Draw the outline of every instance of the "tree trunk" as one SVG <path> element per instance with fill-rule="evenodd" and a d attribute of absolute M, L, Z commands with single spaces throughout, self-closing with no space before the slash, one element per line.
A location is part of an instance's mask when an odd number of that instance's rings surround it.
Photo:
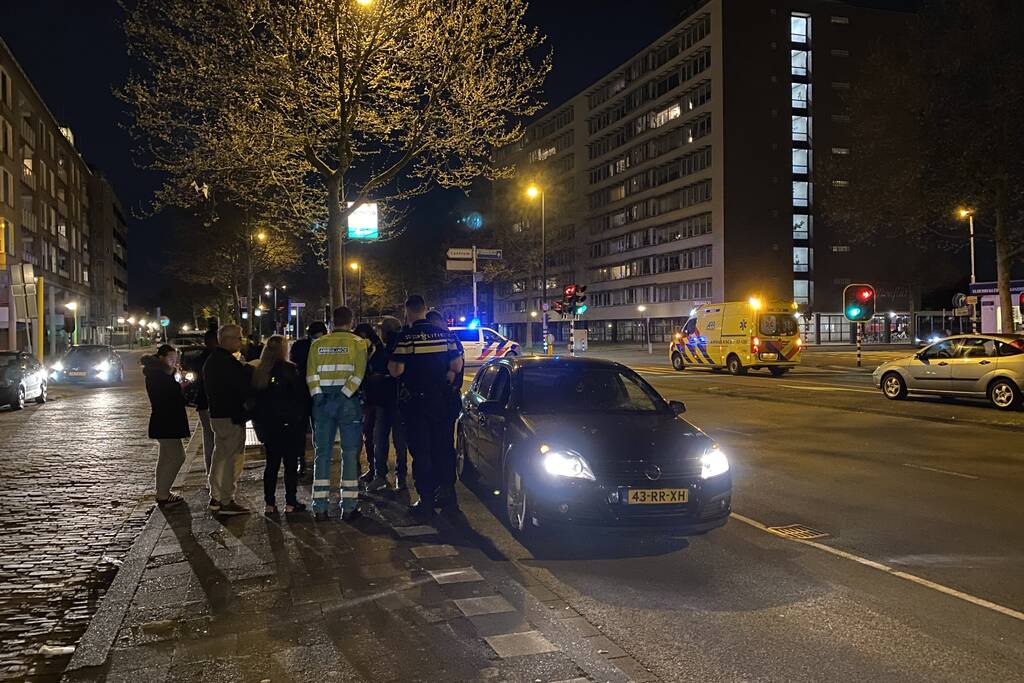
<path fill-rule="evenodd" d="M 1010 333 L 1014 332 L 1013 315 L 1013 303 L 1011 295 L 1011 253 L 1012 247 L 1004 209 L 1005 203 L 1005 194 L 1001 191 L 996 209 L 995 232 L 995 239 L 997 270 L 997 282 L 1000 317 L 999 324 L 1001 333 Z"/>
<path fill-rule="evenodd" d="M 335 174 L 328 182 L 327 200 L 328 204 L 328 253 L 329 259 L 328 269 L 331 304 L 332 310 L 340 306 L 346 305 L 347 297 L 345 275 L 345 241 L 347 237 L 347 213 L 343 208 L 344 204 L 343 180 L 341 174 Z"/>
<path fill-rule="evenodd" d="M 232 291 L 234 299 L 235 312 L 234 319 L 229 322 L 236 324 L 240 323 L 241 319 L 241 314 L 240 295 L 238 289 L 237 283 L 233 283 L 232 287 Z"/>

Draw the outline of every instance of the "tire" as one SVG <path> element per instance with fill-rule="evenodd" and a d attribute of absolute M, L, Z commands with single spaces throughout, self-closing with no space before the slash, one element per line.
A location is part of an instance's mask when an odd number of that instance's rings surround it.
<path fill-rule="evenodd" d="M 789 368 L 774 366 L 770 366 L 769 369 L 770 372 L 773 377 L 781 377 L 785 375 L 789 370 Z"/>
<path fill-rule="evenodd" d="M 998 378 L 989 385 L 988 392 L 988 396 L 991 403 L 997 408 L 1001 410 L 1014 410 L 1020 407 L 1022 400 L 1022 394 L 1020 388 L 1010 380 L 1005 378 Z"/>
<path fill-rule="evenodd" d="M 882 392 L 885 397 L 891 400 L 901 400 L 906 398 L 908 393 L 906 382 L 898 372 L 889 372 L 884 375 L 880 382 Z"/>
<path fill-rule="evenodd" d="M 510 351 L 503 356 L 506 358 L 514 358 L 518 356 L 517 352 L 513 351 Z"/>
<path fill-rule="evenodd" d="M 460 431 L 458 442 L 459 446 L 456 451 L 456 472 L 459 479 L 467 484 L 475 480 L 476 470 L 468 456 L 468 449 L 464 434 Z"/>
<path fill-rule="evenodd" d="M 685 370 L 685 364 L 681 354 L 677 353 L 673 353 L 671 358 L 671 362 L 673 367 L 675 371 L 681 371 Z"/>
<path fill-rule="evenodd" d="M 46 403 L 48 397 L 47 392 L 47 383 L 44 381 L 41 386 L 40 394 L 35 400 L 36 403 L 41 405 Z"/>
<path fill-rule="evenodd" d="M 727 360 L 727 369 L 730 374 L 738 376 L 747 374 L 747 369 L 742 364 L 738 356 L 734 355 L 730 355 Z"/>
<path fill-rule="evenodd" d="M 21 410 L 25 408 L 26 394 L 25 389 L 23 385 L 19 385 L 13 398 L 11 405 L 11 410 Z"/>
<path fill-rule="evenodd" d="M 506 466 L 504 486 L 505 496 L 505 508 L 506 518 L 514 534 L 522 540 L 535 534 L 536 530 L 533 525 L 529 494 L 524 480 L 512 464 Z"/>

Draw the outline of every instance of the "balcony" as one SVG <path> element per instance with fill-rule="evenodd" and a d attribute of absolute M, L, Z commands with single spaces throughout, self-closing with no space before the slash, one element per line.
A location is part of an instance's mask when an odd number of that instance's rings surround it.
<path fill-rule="evenodd" d="M 58 200 L 57 204 L 58 206 L 58 211 L 59 215 L 66 217 L 68 216 L 68 210 L 67 203 L 62 200 Z"/>
<path fill-rule="evenodd" d="M 34 148 L 36 145 L 36 134 L 30 119 L 26 118 L 21 118 L 20 133 L 25 145 Z"/>
<path fill-rule="evenodd" d="M 24 166 L 23 165 L 21 177 L 24 184 L 34 190 L 37 188 L 37 183 L 36 178 L 31 168 Z"/>
<path fill-rule="evenodd" d="M 23 208 L 21 214 L 21 225 L 26 229 L 33 232 L 36 232 L 38 227 L 38 219 L 34 212 L 27 208 Z"/>
<path fill-rule="evenodd" d="M 58 164 L 57 173 L 58 177 L 62 182 L 67 183 L 67 172 L 65 166 Z"/>

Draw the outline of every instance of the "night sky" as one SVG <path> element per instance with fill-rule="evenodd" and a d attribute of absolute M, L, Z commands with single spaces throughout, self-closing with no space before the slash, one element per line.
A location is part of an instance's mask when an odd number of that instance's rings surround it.
<path fill-rule="evenodd" d="M 157 176 L 133 167 L 129 136 L 120 126 L 127 121 L 123 104 L 113 96 L 112 89 L 124 81 L 129 65 L 120 24 L 122 13 L 115 0 L 39 0 L 24 2 L 5 1 L 0 33 L 56 117 L 73 130 L 78 148 L 90 164 L 106 173 L 122 201 L 129 210 L 145 207 L 158 181 Z M 651 0 L 636 6 L 617 0 L 534 0 L 527 17 L 545 33 L 554 49 L 554 67 L 546 86 L 546 101 L 557 105 L 615 67 L 673 25 L 687 3 L 680 0 Z M 164 221 L 155 218 L 131 221 L 129 298 L 133 307 L 150 307 L 160 302 L 153 300 L 163 285 L 160 274 L 166 246 L 172 239 Z M 429 240 L 430 233 L 455 219 L 461 195 L 453 192 L 436 192 L 416 202 L 410 215 L 409 239 Z"/>

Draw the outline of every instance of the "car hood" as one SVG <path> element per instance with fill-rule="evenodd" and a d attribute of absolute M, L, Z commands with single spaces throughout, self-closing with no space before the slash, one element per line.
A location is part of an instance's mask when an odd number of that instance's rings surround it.
<path fill-rule="evenodd" d="M 631 414 L 570 414 L 553 415 L 523 415 L 522 419 L 525 427 L 534 437 L 538 444 L 547 444 L 552 448 L 573 450 L 584 457 L 598 476 L 622 471 L 625 462 L 636 466 L 654 464 L 665 470 L 680 474 L 691 474 L 700 471 L 699 457 L 713 444 L 713 440 L 694 426 L 670 413 L 645 415 Z"/>

